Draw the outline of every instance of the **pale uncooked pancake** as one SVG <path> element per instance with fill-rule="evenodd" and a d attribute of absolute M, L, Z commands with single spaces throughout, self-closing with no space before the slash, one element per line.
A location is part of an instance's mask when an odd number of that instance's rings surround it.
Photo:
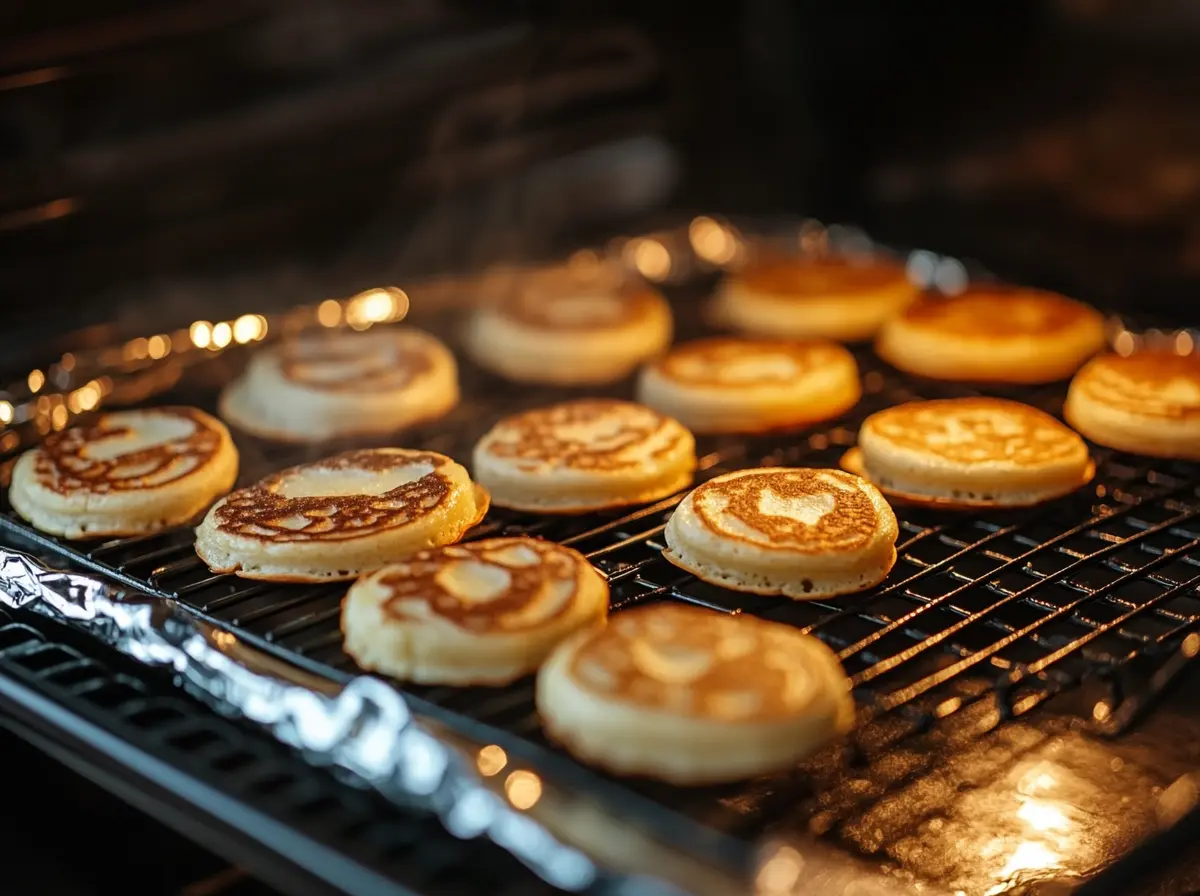
<path fill-rule="evenodd" d="M 479 365 L 509 380 L 571 386 L 607 383 L 627 377 L 643 362 L 663 352 L 671 342 L 673 327 L 670 309 L 663 297 L 648 286 L 621 284 L 610 278 L 579 279 L 566 274 L 526 278 L 516 281 L 506 296 L 480 307 L 469 322 L 464 341 L 469 354 Z"/>
<path fill-rule="evenodd" d="M 1163 351 L 1141 351 L 1125 357 L 1113 354 L 1098 357 L 1080 370 L 1071 383 L 1064 410 L 1067 420 L 1086 437 L 1099 444 L 1138 454 L 1194 460 L 1200 460 L 1200 356 L 1193 354 L 1183 356 Z"/>
<path fill-rule="evenodd" d="M 920 376 L 948 380 L 1034 384 L 1066 379 L 1106 344 L 1104 316 L 1091 307 L 1053 293 L 995 284 L 975 284 L 954 298 L 923 298 L 886 323 L 875 342 L 878 355 L 895 367 Z"/>
<path fill-rule="evenodd" d="M 697 487 L 676 507 L 665 529 L 665 558 L 707 582 L 736 590 L 806 600 L 860 591 L 883 581 L 896 561 L 897 518 L 878 490 L 862 478 L 837 470 L 802 468 L 760 468 L 727 473 Z"/>
<path fill-rule="evenodd" d="M 460 685 L 503 684 L 535 671 L 556 644 L 580 628 L 604 623 L 608 607 L 608 585 L 584 557 L 570 548 L 531 538 L 500 538 L 449 546 L 421 553 L 362 578 L 351 587 L 343 604 L 341 621 L 346 650 L 365 669 L 421 683 Z"/>
<path fill-rule="evenodd" d="M 639 401 L 676 419 L 695 433 L 755 433 L 805 425 L 834 418 L 852 408 L 862 395 L 857 366 L 850 352 L 836 343 L 713 338 L 683 344 L 642 370 L 638 386 Z"/>
<path fill-rule="evenodd" d="M 848 682 L 836 656 L 820 641 L 781 624 L 672 604 L 661 604 L 615 614 L 605 629 L 584 630 L 561 644 L 538 673 L 536 699 L 545 730 L 579 758 L 620 774 L 651 776 L 684 785 L 707 784 L 740 779 L 790 767 L 853 726 L 854 710 Z"/>
<path fill-rule="evenodd" d="M 436 337 L 412 328 L 371 330 L 367 332 L 330 332 L 305 336 L 255 353 L 244 373 L 221 394 L 220 409 L 222 416 L 237 428 L 267 439 L 294 442 L 319 442 L 342 437 L 386 434 L 443 416 L 457 404 L 459 397 L 456 363 L 452 354 Z"/>
<path fill-rule="evenodd" d="M 642 405 L 617 400 L 591 399 L 564 403 L 507 417 L 485 434 L 474 450 L 474 472 L 478 481 L 487 488 L 498 506 L 544 513 L 574 513 L 650 502 L 674 493 L 689 485 L 696 464 L 694 440 L 690 432 L 676 421 Z"/>
<path fill-rule="evenodd" d="M 13 470 L 9 498 L 15 510 L 40 530 L 72 538 L 144 534 L 187 523 L 233 486 L 238 471 L 238 454 L 227 430 L 217 419 L 191 407 L 163 407 L 154 409 L 106 413 L 89 425 L 76 427 L 48 436 L 41 445 L 20 457 Z"/>
<path fill-rule="evenodd" d="M 988 398 L 965 398 L 909 403 L 887 409 L 866 418 L 859 432 L 859 448 L 849 451 L 842 466 L 871 480 L 889 497 L 950 508 L 1033 505 L 1074 491 L 1091 480 L 1095 470 L 1085 443 L 1076 433 L 1048 414 L 1018 402 Z"/>
<path fill-rule="evenodd" d="M 280 581 L 348 580 L 425 549 L 455 542 L 484 517 L 488 506 L 487 492 L 471 482 L 465 469 L 449 458 L 434 452 L 384 448 L 351 451 L 272 474 L 254 485 L 235 491 L 212 508 L 196 531 L 196 552 L 214 572 L 233 573 L 246 578 Z"/>
<path fill-rule="evenodd" d="M 752 260 L 741 270 L 729 276 L 718 291 L 713 307 L 716 322 L 752 336 L 793 339 L 828 339 L 838 341 L 869 340 L 886 320 L 914 301 L 919 290 L 907 277 L 903 266 L 879 256 L 791 256 L 769 253 Z"/>

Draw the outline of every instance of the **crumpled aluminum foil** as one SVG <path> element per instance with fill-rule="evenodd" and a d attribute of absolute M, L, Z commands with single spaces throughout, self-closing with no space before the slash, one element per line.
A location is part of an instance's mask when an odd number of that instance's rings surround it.
<path fill-rule="evenodd" d="M 149 665 L 170 667 L 186 689 L 223 714 L 243 717 L 259 724 L 277 739 L 297 749 L 313 764 L 340 767 L 402 806 L 435 813 L 449 832 L 460 838 L 488 837 L 550 883 L 565 890 L 613 893 L 664 894 L 678 891 L 664 882 L 615 875 L 601 869 L 582 852 L 556 839 L 549 831 L 487 787 L 461 753 L 424 729 L 397 691 L 380 679 L 361 674 L 343 686 L 312 676 L 244 645 L 237 637 L 193 617 L 173 601 L 125 592 L 93 576 L 52 570 L 28 554 L 0 546 L 0 604 L 16 609 L 26 608 L 82 628 L 110 646 Z"/>

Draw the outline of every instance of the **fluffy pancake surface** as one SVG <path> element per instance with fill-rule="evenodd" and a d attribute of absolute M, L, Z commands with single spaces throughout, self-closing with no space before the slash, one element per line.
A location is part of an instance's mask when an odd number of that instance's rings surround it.
<path fill-rule="evenodd" d="M 255 353 L 243 374 L 222 393 L 220 405 L 222 416 L 241 430 L 266 438 L 284 441 L 316 442 L 352 435 L 384 434 L 442 416 L 457 404 L 459 397 L 456 363 L 452 354 L 437 338 L 416 329 L 375 329 L 364 333 L 334 332 L 305 336 Z"/>
<path fill-rule="evenodd" d="M 1105 320 L 1095 309 L 1057 294 L 1002 285 L 976 284 L 954 298 L 922 298 L 885 324 L 876 341 L 876 352 L 892 365 L 906 372 L 937 379 L 1030 384 L 1066 379 L 1105 345 Z"/>
<path fill-rule="evenodd" d="M 735 780 L 791 766 L 852 726 L 854 709 L 847 680 L 837 658 L 822 642 L 785 626 L 742 615 L 732 616 L 680 605 L 662 604 L 618 613 L 604 629 L 584 630 L 560 644 L 538 673 L 536 700 L 544 728 L 578 757 L 618 773 L 652 776 L 687 785 Z"/>
<path fill-rule="evenodd" d="M 629 375 L 641 363 L 665 350 L 671 342 L 673 327 L 670 309 L 664 298 L 648 286 L 620 284 L 613 277 L 577 278 L 564 274 L 525 278 L 502 300 L 480 308 L 471 318 L 465 339 L 468 352 L 479 365 L 510 380 L 571 386 L 611 382 Z"/>
<path fill-rule="evenodd" d="M 793 257 L 771 253 L 752 259 L 743 269 L 729 276 L 717 292 L 714 311 L 719 322 L 749 335 L 779 338 L 857 341 L 870 339 L 885 321 L 911 303 L 919 292 L 900 265 L 879 256 L 809 256 Z"/>
<path fill-rule="evenodd" d="M 693 490 L 678 506 L 666 524 L 664 558 L 707 582 L 740 591 L 779 595 L 799 600 L 856 592 L 882 581 L 895 563 L 898 525 L 895 515 L 878 490 L 863 478 L 838 470 L 799 468 L 763 468 L 738 471 L 714 478 Z"/>
<path fill-rule="evenodd" d="M 226 427 L 211 416 L 188 406 L 105 413 L 92 423 L 48 436 L 41 445 L 17 459 L 8 496 L 15 510 L 40 530 L 72 538 L 141 534 L 187 523 L 233 486 L 237 476 L 238 455 Z"/>
<path fill-rule="evenodd" d="M 890 496 L 947 507 L 1028 506 L 1074 491 L 1090 480 L 1095 471 L 1086 444 L 1076 433 L 1048 414 L 1018 402 L 989 398 L 964 398 L 909 403 L 886 409 L 867 418 L 859 431 L 859 448 L 849 451 L 842 465 L 869 478 Z"/>
<path fill-rule="evenodd" d="M 570 548 L 530 538 L 497 538 L 439 548 L 386 567 L 354 583 L 343 602 L 342 621 L 346 650 L 364 668 L 416 682 L 458 685 L 503 684 L 536 670 L 557 643 L 580 628 L 603 623 L 608 611 L 608 584 L 582 555 Z"/>
<path fill-rule="evenodd" d="M 776 340 L 749 340 L 714 338 L 685 343 L 643 369 L 638 382 L 638 400 L 677 419 L 695 433 L 759 432 L 831 419 L 855 406 L 862 393 L 854 357 L 842 346 L 829 342 L 795 342 Z"/>
<path fill-rule="evenodd" d="M 554 405 L 505 418 L 485 434 L 474 449 L 474 473 L 479 482 L 487 488 L 498 506 L 537 512 L 574 513 L 655 501 L 689 485 L 696 463 L 693 435 L 676 421 L 640 404 L 608 399 L 586 399 Z"/>
<path fill-rule="evenodd" d="M 1138 454 L 1200 460 L 1200 357 L 1194 354 L 1183 356 L 1163 351 L 1141 351 L 1125 357 L 1110 353 L 1096 358 L 1079 371 L 1070 385 L 1064 411 L 1067 420 L 1085 436 L 1100 444 Z"/>
<path fill-rule="evenodd" d="M 385 448 L 351 451 L 275 473 L 252 486 L 235 491 L 212 508 L 196 531 L 196 552 L 213 571 L 272 581 L 313 581 L 349 579 L 425 549 L 457 541 L 487 513 L 487 492 L 474 485 L 463 467 L 443 455 L 432 452 Z"/>

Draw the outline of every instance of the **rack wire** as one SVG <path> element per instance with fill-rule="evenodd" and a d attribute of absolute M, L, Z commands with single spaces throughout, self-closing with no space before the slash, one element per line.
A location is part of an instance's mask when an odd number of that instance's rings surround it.
<path fill-rule="evenodd" d="M 797 627 L 831 644 L 851 677 L 860 715 L 845 761 L 869 762 L 913 737 L 937 737 L 948 743 L 964 742 L 1034 709 L 1086 679 L 1116 680 L 1130 664 L 1169 655 L 1200 626 L 1200 468 L 1190 463 L 1142 458 L 1096 449 L 1097 477 L 1087 488 L 1041 507 L 960 514 L 917 508 L 896 508 L 901 530 L 897 563 L 884 584 L 858 595 L 805 602 L 736 593 L 701 582 L 661 559 L 663 524 L 681 495 L 627 512 L 605 512 L 565 520 L 497 510 L 469 536 L 530 535 L 573 546 L 586 555 L 609 582 L 613 612 L 655 601 L 679 601 L 726 613 L 748 613 Z M 136 587 L 172 599 L 261 647 L 337 680 L 355 671 L 342 646 L 338 612 L 346 584 L 281 585 L 212 574 L 193 553 L 191 530 L 93 543 L 59 542 L 30 529 L 4 505 L 0 525 Z M 914 380 L 883 365 L 866 349 L 856 353 L 865 388 L 862 403 L 845 417 L 797 433 L 764 437 L 699 439 L 700 479 L 753 465 L 834 466 L 866 414 L 907 400 L 978 394 L 963 386 Z M 826 804 L 805 774 L 825 759 L 764 782 L 685 790 L 648 782 L 617 783 L 703 824 L 748 840 Z M 503 743 L 561 762 L 564 756 L 544 738 L 534 709 L 531 679 L 498 689 L 400 685 L 419 705 Z M 465 402 L 448 417 L 406 437 L 404 443 L 465 459 L 482 431 L 505 414 L 567 397 L 552 389 L 511 390 L 467 364 L 463 366 Z M 243 482 L 338 449 L 281 447 L 239 437 Z M 1056 413 L 1061 410 L 1062 387 L 1013 390 L 1006 395 Z M 847 823 L 879 796 L 850 794 L 829 826 Z M 1097 724 L 1112 719 L 1118 700 L 1110 696 L 1085 707 Z M 212 392 L 189 392 L 186 384 L 165 399 L 212 406 Z"/>

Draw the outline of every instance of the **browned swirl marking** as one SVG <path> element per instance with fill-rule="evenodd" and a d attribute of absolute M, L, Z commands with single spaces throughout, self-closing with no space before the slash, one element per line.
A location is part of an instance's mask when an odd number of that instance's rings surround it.
<path fill-rule="evenodd" d="M 827 365 L 852 358 L 848 351 L 835 343 L 817 341 L 749 340 L 727 338 L 709 338 L 695 341 L 679 346 L 655 365 L 666 376 L 679 382 L 718 387 L 752 387 L 758 385 L 787 385 Z"/>
<path fill-rule="evenodd" d="M 420 553 L 409 560 L 390 567 L 375 580 L 391 592 L 382 607 L 384 615 L 399 621 L 418 620 L 413 604 L 420 604 L 431 615 L 442 617 L 460 628 L 477 633 L 494 632 L 511 633 L 539 628 L 568 612 L 578 587 L 578 576 L 583 560 L 576 552 L 553 544 L 525 538 L 501 538 L 445 547 Z M 501 577 L 500 593 L 479 601 L 457 592 L 445 574 L 454 572 L 456 564 L 483 566 Z"/>
<path fill-rule="evenodd" d="M 861 487 L 859 478 L 838 470 L 797 468 L 757 470 L 718 477 L 698 487 L 692 494 L 692 504 L 698 519 L 712 531 L 726 538 L 811 553 L 852 551 L 866 546 L 879 528 L 879 512 Z"/>
<path fill-rule="evenodd" d="M 1124 357 L 1113 354 L 1097 358 L 1080 372 L 1071 386 L 1072 391 L 1081 392 L 1097 402 L 1135 415 L 1171 419 L 1200 419 L 1200 354 L 1179 355 L 1171 352 L 1146 350 Z"/>
<path fill-rule="evenodd" d="M 207 415 L 189 407 L 162 407 L 147 411 L 103 415 L 91 425 L 76 427 L 48 436 L 35 453 L 34 471 L 40 485 L 61 493 L 86 491 L 96 494 L 137 490 L 165 485 L 196 472 L 208 464 L 218 452 L 222 443 L 222 434 L 212 426 Z M 187 436 L 149 445 L 109 458 L 90 457 L 88 450 L 109 440 L 136 437 L 136 429 L 120 421 L 138 417 L 160 416 L 185 421 L 191 428 Z"/>
<path fill-rule="evenodd" d="M 834 295 L 853 295 L 900 287 L 908 283 L 904 268 L 886 259 L 878 257 L 818 256 L 803 256 L 793 257 L 771 252 L 753 260 L 736 275 L 743 285 L 759 293 L 797 298 L 819 298 Z"/>
<path fill-rule="evenodd" d="M 1058 294 L 1002 284 L 976 284 L 952 298 L 923 297 L 908 307 L 901 315 L 906 322 L 953 335 L 998 339 L 1032 336 L 1038 337 L 1065 332 L 1085 324 L 1103 325 L 1099 313 L 1087 306 Z"/>
<path fill-rule="evenodd" d="M 576 682 L 592 692 L 657 710 L 696 717 L 738 721 L 787 717 L 805 708 L 829 682 L 806 661 L 815 658 L 806 637 L 793 630 L 743 615 L 735 617 L 676 604 L 663 604 L 618 614 L 575 653 L 569 671 Z"/>
<path fill-rule="evenodd" d="M 956 463 L 969 464 L 1002 460 L 1020 466 L 1036 466 L 1072 457 L 1085 458 L 1087 449 L 1079 436 L 1049 415 L 1026 405 L 1001 399 L 968 398 L 915 402 L 890 408 L 871 416 L 864 424 L 864 428 L 895 445 L 912 450 L 936 455 Z"/>
<path fill-rule="evenodd" d="M 316 390 L 334 392 L 376 392 L 386 390 L 399 390 L 433 369 L 432 339 L 424 334 L 411 331 L 382 332 L 357 334 L 332 334 L 298 339 L 280 346 L 277 350 L 281 374 L 292 382 Z"/>
<path fill-rule="evenodd" d="M 407 524 L 432 512 L 448 499 L 452 486 L 440 469 L 453 461 L 445 456 L 431 452 L 362 450 L 346 452 L 318 462 L 294 467 L 272 474 L 254 485 L 233 492 L 215 508 L 217 526 L 225 532 L 279 542 L 346 539 L 359 537 Z M 331 495 L 287 497 L 280 493 L 287 480 L 298 474 L 315 470 L 339 471 L 358 470 L 383 473 L 420 464 L 432 466 L 433 471 L 378 495 Z"/>
<path fill-rule="evenodd" d="M 486 452 L 500 458 L 586 470 L 616 470 L 638 465 L 675 452 L 687 435 L 686 431 L 663 416 L 641 405 L 611 399 L 585 399 L 533 410 L 504 419 L 487 435 Z M 667 429 L 677 430 L 645 454 L 636 453 L 633 449 L 652 443 Z"/>
<path fill-rule="evenodd" d="M 520 288 L 497 306 L 505 317 L 529 327 L 546 330 L 570 332 L 588 331 L 600 328 L 615 328 L 631 326 L 659 315 L 664 307 L 663 298 L 649 288 L 620 288 L 583 284 L 564 284 L 556 289 L 548 289 L 544 283 L 533 287 Z"/>

